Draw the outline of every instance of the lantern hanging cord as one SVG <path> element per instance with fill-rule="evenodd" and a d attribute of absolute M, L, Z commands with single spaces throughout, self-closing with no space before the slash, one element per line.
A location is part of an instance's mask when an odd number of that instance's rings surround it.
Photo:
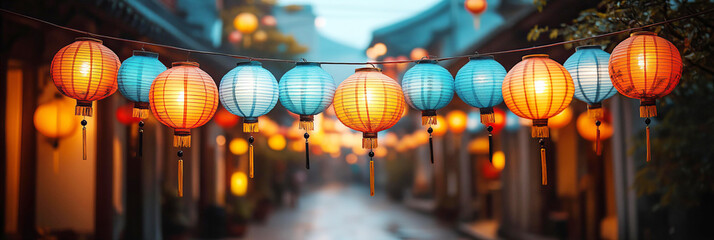
<path fill-rule="evenodd" d="M 73 28 L 63 26 L 40 19 L 22 14 L 6 9 L 0 8 L 0 12 L 22 18 L 48 25 L 65 30 L 87 35 L 92 37 L 108 39 L 138 44 L 142 46 L 146 45 L 176 50 L 191 53 L 229 57 L 239 59 L 272 62 L 296 63 L 300 60 L 255 57 L 218 52 L 191 49 L 169 45 L 141 41 L 98 34 Z M 616 35 L 646 28 L 670 23 L 714 12 L 714 8 L 680 17 L 645 25 L 588 37 L 564 41 L 530 47 L 490 52 L 485 53 L 436 58 L 429 58 L 433 60 L 440 61 L 467 58 L 482 55 L 496 55 L 534 50 L 552 47 Z M 378 64 L 391 64 L 410 63 L 420 61 L 418 60 L 395 60 L 391 61 L 378 61 L 356 62 L 339 62 L 321 61 L 313 62 L 318 64 L 341 65 L 355 65 Z"/>

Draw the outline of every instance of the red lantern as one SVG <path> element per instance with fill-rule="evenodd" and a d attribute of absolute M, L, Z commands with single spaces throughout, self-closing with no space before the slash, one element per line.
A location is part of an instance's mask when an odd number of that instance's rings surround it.
<path fill-rule="evenodd" d="M 223 108 L 220 108 L 216 113 L 214 117 L 214 122 L 221 127 L 225 129 L 229 129 L 235 126 L 239 121 L 239 117 L 235 115 L 230 113 L 230 112 Z"/>
<path fill-rule="evenodd" d="M 494 112 L 495 122 L 489 124 L 493 127 L 492 134 L 497 134 L 505 127 L 506 123 L 506 115 L 505 111 L 495 107 L 493 108 Z"/>
<path fill-rule="evenodd" d="M 116 113 L 116 117 L 119 122 L 125 125 L 129 125 L 140 122 L 141 118 L 133 116 L 133 106 L 135 106 L 131 103 L 128 103 L 117 108 Z"/>

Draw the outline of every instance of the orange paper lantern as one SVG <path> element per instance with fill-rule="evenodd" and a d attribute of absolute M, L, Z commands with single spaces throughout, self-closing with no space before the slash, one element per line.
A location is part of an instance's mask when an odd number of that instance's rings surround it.
<path fill-rule="evenodd" d="M 533 120 L 532 137 L 537 138 L 541 138 L 540 143 L 540 147 L 542 170 L 542 184 L 547 185 L 547 178 L 545 152 L 545 143 L 543 139 L 548 137 L 548 119 L 563 111 L 571 102 L 574 92 L 574 87 L 572 79 L 568 72 L 563 66 L 549 58 L 547 54 L 536 54 L 524 56 L 522 61 L 515 65 L 507 74 L 502 85 L 502 89 L 504 100 L 509 109 L 515 114 L 521 117 Z"/>
<path fill-rule="evenodd" d="M 381 73 L 381 69 L 373 67 L 357 68 L 354 74 L 349 77 L 340 84 L 336 91 L 334 99 L 334 109 L 339 120 L 348 127 L 363 133 L 362 148 L 371 149 L 378 147 L 377 132 L 388 129 L 397 123 L 401 117 L 405 107 L 405 102 L 401 87 L 396 81 Z M 370 150 L 370 194 L 374 196 L 374 165 L 372 159 L 374 153 Z"/>
<path fill-rule="evenodd" d="M 152 84 L 149 97 L 152 112 L 159 122 L 174 129 L 174 139 L 173 143 L 175 147 L 190 147 L 191 143 L 190 129 L 202 126 L 210 120 L 216 112 L 218 105 L 218 89 L 212 78 L 206 73 L 199 68 L 199 64 L 195 62 L 174 62 L 171 68 L 160 74 Z M 182 185 L 183 179 L 183 160 L 182 162 L 183 151 L 178 151 L 179 163 L 179 174 L 178 172 L 179 185 L 178 190 L 179 196 L 183 196 L 183 189 Z"/>
<path fill-rule="evenodd" d="M 118 89 L 117 76 L 120 65 L 119 59 L 113 51 L 102 45 L 102 41 L 97 39 L 82 37 L 76 39 L 76 41 L 60 49 L 54 57 L 51 64 L 50 71 L 54 84 L 61 93 L 69 97 L 77 100 L 77 104 L 75 108 L 75 115 L 88 116 L 92 116 L 92 102 L 103 99 L 113 94 Z M 86 159 L 86 120 L 82 120 L 81 123 L 83 127 L 83 159 Z"/>
<path fill-rule="evenodd" d="M 563 111 L 556 115 L 551 118 L 548 119 L 548 123 L 549 127 L 556 129 L 558 129 L 567 126 L 570 122 L 572 118 L 573 113 L 570 107 L 566 107 Z"/>
<path fill-rule="evenodd" d="M 647 159 L 648 163 L 651 158 L 650 152 L 649 129 L 650 117 L 657 116 L 656 100 L 670 93 L 679 82 L 683 68 L 681 56 L 677 48 L 670 42 L 658 36 L 652 32 L 636 32 L 616 46 L 611 55 L 609 62 L 609 71 L 614 87 L 622 94 L 631 98 L 640 99 L 640 118 L 646 118 Z"/>
<path fill-rule="evenodd" d="M 451 131 L 456 134 L 460 134 L 461 133 L 466 129 L 467 117 L 466 113 L 460 110 L 453 110 L 447 114 L 446 118 L 448 122 L 448 126 Z"/>
<path fill-rule="evenodd" d="M 607 139 L 611 137 L 613 133 L 612 120 L 611 113 L 603 108 L 602 116 L 595 122 L 593 122 L 591 117 L 586 113 L 581 114 L 576 121 L 577 130 L 581 137 L 587 140 L 595 142 L 595 151 L 598 156 L 601 155 L 601 149 L 602 149 L 600 141 Z"/>

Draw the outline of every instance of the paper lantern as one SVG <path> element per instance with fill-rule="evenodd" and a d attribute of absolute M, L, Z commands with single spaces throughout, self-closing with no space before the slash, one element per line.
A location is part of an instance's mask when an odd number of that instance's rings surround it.
<path fill-rule="evenodd" d="M 150 109 L 158 121 L 165 125 L 174 129 L 173 145 L 180 148 L 191 146 L 191 129 L 199 127 L 210 121 L 218 107 L 218 90 L 214 81 L 207 73 L 201 70 L 197 62 L 174 62 L 170 68 L 159 75 L 152 84 L 149 95 Z M 183 196 L 183 151 L 179 150 L 177 154 L 179 158 L 178 164 L 179 168 L 178 179 L 179 179 L 178 190 L 179 196 Z"/>
<path fill-rule="evenodd" d="M 404 97 L 400 86 L 396 81 L 381 73 L 380 68 L 369 67 L 356 69 L 355 73 L 342 82 L 338 87 L 335 94 L 334 103 L 334 109 L 339 120 L 346 126 L 352 129 L 363 133 L 362 148 L 370 149 L 370 195 L 374 195 L 374 179 L 373 162 L 372 158 L 374 154 L 371 149 L 378 147 L 377 132 L 388 129 L 398 122 L 405 107 Z"/>
<path fill-rule="evenodd" d="M 269 71 L 262 67 L 262 63 L 255 61 L 249 61 L 247 62 L 240 62 L 222 78 L 220 85 L 220 99 L 223 106 L 230 112 L 243 118 L 243 131 L 251 133 L 259 131 L 258 122 L 258 117 L 264 115 L 274 108 L 279 98 L 279 90 L 277 81 L 273 75 Z M 252 134 L 249 139 L 249 175 L 251 179 L 254 175 L 253 166 L 253 145 L 254 139 Z"/>
<path fill-rule="evenodd" d="M 614 87 L 623 95 L 640 100 L 640 118 L 646 118 L 647 159 L 648 163 L 651 159 L 650 150 L 650 143 L 649 118 L 657 115 L 656 100 L 670 93 L 679 82 L 683 68 L 682 60 L 678 49 L 670 42 L 658 36 L 652 32 L 636 32 L 615 47 L 609 61 L 609 71 Z"/>
<path fill-rule="evenodd" d="M 274 135 L 268 138 L 268 146 L 273 150 L 277 151 L 281 151 L 285 149 L 286 145 L 286 138 L 281 135 Z"/>
<path fill-rule="evenodd" d="M 422 125 L 429 125 L 428 133 L 431 135 L 433 131 L 431 125 L 437 124 L 436 111 L 444 107 L 450 103 L 453 97 L 454 87 L 454 79 L 449 71 L 437 64 L 436 60 L 430 60 L 419 60 L 411 69 L 407 70 L 402 79 L 402 87 L 405 99 L 408 104 L 414 108 L 422 112 Z M 431 150 L 433 150 L 433 142 L 430 137 L 429 145 Z M 433 151 L 430 151 L 431 161 L 433 164 Z"/>
<path fill-rule="evenodd" d="M 332 103 L 336 87 L 334 80 L 318 63 L 298 62 L 295 67 L 284 74 L 279 83 L 279 99 L 282 104 L 288 111 L 299 115 L 299 129 L 307 130 L 304 135 L 305 139 L 306 149 L 309 149 L 308 143 L 309 134 L 306 132 L 314 130 L 314 125 L 313 121 L 314 115 L 324 112 Z M 309 169 L 309 150 L 306 153 L 306 168 Z"/>
<path fill-rule="evenodd" d="M 145 51 L 134 51 L 132 56 L 124 61 L 118 71 L 117 79 L 119 91 L 128 99 L 134 103 L 133 116 L 143 119 L 147 119 L 149 112 L 149 94 L 151 86 L 156 77 L 167 69 L 158 59 L 159 54 Z"/>
<path fill-rule="evenodd" d="M 422 48 L 414 48 L 410 53 L 410 59 L 413 60 L 418 60 L 428 57 L 428 51 Z"/>
<path fill-rule="evenodd" d="M 235 155 L 240 155 L 245 154 L 248 150 L 248 143 L 245 139 L 239 138 L 233 138 L 229 144 L 229 150 Z"/>
<path fill-rule="evenodd" d="M 248 180 L 246 174 L 242 172 L 239 171 L 234 173 L 231 176 L 231 193 L 236 196 L 244 196 L 247 192 L 248 184 Z"/>
<path fill-rule="evenodd" d="M 498 151 L 493 154 L 493 158 L 492 165 L 494 168 L 500 172 L 501 171 L 505 168 L 506 158 L 505 160 L 505 155 L 503 151 Z"/>
<path fill-rule="evenodd" d="M 576 48 L 576 52 L 565 61 L 564 66 L 568 71 L 573 79 L 575 88 L 574 97 L 588 104 L 588 112 L 594 120 L 602 117 L 602 101 L 611 97 L 617 92 L 613 87 L 608 70 L 608 63 L 610 56 L 607 52 L 603 51 L 600 46 L 581 46 Z"/>
<path fill-rule="evenodd" d="M 247 12 L 243 12 L 243 13 L 238 14 L 234 19 L 233 23 L 236 30 L 244 34 L 250 34 L 254 32 L 258 27 L 258 18 L 252 13 Z"/>
<path fill-rule="evenodd" d="M 72 114 L 73 104 L 68 100 L 63 99 L 58 94 L 57 98 L 38 106 L 34 113 L 33 120 L 35 128 L 43 135 L 49 138 L 53 149 L 53 168 L 55 173 L 59 173 L 59 155 L 58 148 L 60 139 L 71 136 L 77 129 L 76 125 L 71 124 L 71 122 L 75 121 L 75 115 Z"/>
<path fill-rule="evenodd" d="M 261 23 L 266 26 L 273 27 L 277 25 L 277 20 L 274 16 L 268 15 L 261 17 Z"/>
<path fill-rule="evenodd" d="M 449 112 L 446 117 L 448 123 L 449 129 L 452 133 L 459 134 L 465 131 L 467 122 L 467 116 L 463 111 L 459 110 L 454 110 L 450 112 Z"/>
<path fill-rule="evenodd" d="M 548 119 L 563 111 L 571 102 L 574 90 L 572 78 L 566 69 L 561 65 L 549 58 L 547 54 L 536 54 L 524 56 L 522 61 L 517 64 L 507 73 L 502 86 L 503 97 L 506 104 L 512 112 L 521 117 L 533 120 L 532 137 L 537 138 L 541 138 L 540 142 L 540 146 L 542 169 L 542 184 L 547 185 L 547 179 L 544 138 L 549 136 L 547 127 Z"/>
<path fill-rule="evenodd" d="M 129 104 L 125 104 L 117 108 L 116 112 L 115 113 L 117 119 L 121 124 L 126 125 L 130 125 L 135 123 L 139 123 L 142 119 L 138 117 L 134 117 L 133 112 L 134 114 L 134 105 L 130 103 Z"/>
<path fill-rule="evenodd" d="M 213 119 L 215 123 L 219 126 L 224 129 L 229 129 L 235 126 L 239 121 L 239 117 L 235 115 L 232 114 L 224 108 L 220 108 L 216 113 Z"/>
<path fill-rule="evenodd" d="M 612 118 L 610 112 L 603 108 L 603 113 L 600 121 L 594 123 L 587 113 L 583 113 L 577 118 L 576 125 L 578 133 L 585 139 L 591 141 L 595 142 L 595 151 L 598 156 L 600 156 L 602 151 L 601 140 L 605 140 L 611 137 L 613 133 Z"/>
<path fill-rule="evenodd" d="M 92 102 L 103 99 L 114 93 L 117 89 L 117 73 L 120 66 L 120 62 L 116 54 L 106 47 L 102 45 L 102 41 L 97 39 L 82 37 L 76 39 L 76 41 L 64 47 L 57 52 L 54 57 L 51 64 L 50 71 L 54 84 L 60 92 L 64 95 L 77 100 L 77 104 L 75 108 L 75 115 L 88 116 L 92 116 Z M 86 159 L 86 128 L 87 120 L 81 120 L 83 135 L 83 159 Z"/>
<path fill-rule="evenodd" d="M 563 111 L 556 115 L 551 118 L 548 119 L 548 123 L 549 127 L 556 129 L 558 129 L 567 126 L 570 122 L 572 118 L 573 113 L 570 107 L 566 107 Z"/>

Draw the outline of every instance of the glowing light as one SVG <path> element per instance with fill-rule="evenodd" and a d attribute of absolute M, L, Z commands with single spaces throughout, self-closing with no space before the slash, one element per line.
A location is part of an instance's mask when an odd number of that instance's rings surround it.
<path fill-rule="evenodd" d="M 248 183 L 248 179 L 246 174 L 242 172 L 236 172 L 231 175 L 231 191 L 233 195 L 238 196 L 243 196 L 247 193 Z"/>
<path fill-rule="evenodd" d="M 281 135 L 272 135 L 268 140 L 268 146 L 273 150 L 280 151 L 286 148 L 286 138 Z"/>
<path fill-rule="evenodd" d="M 220 146 L 221 146 L 225 145 L 226 141 L 226 140 L 225 136 L 221 135 L 218 135 L 216 138 L 216 143 Z"/>
<path fill-rule="evenodd" d="M 248 143 L 245 139 L 241 138 L 233 138 L 229 144 L 229 150 L 235 155 L 240 155 L 245 154 L 248 150 Z"/>
<path fill-rule="evenodd" d="M 505 156 L 504 152 L 500 151 L 496 151 L 493 155 L 492 163 L 493 167 L 499 171 L 503 170 L 505 167 Z"/>
<path fill-rule="evenodd" d="M 453 110 L 447 114 L 447 118 L 449 129 L 454 133 L 459 134 L 463 132 L 466 128 L 467 122 L 467 116 L 463 111 L 459 110 Z"/>
<path fill-rule="evenodd" d="M 345 157 L 345 161 L 349 164 L 353 164 L 357 163 L 358 159 L 358 157 L 355 153 L 351 153 L 349 154 Z"/>
<path fill-rule="evenodd" d="M 314 21 L 314 24 L 316 28 L 322 28 L 326 26 L 327 22 L 325 18 L 321 17 L 316 17 Z"/>

